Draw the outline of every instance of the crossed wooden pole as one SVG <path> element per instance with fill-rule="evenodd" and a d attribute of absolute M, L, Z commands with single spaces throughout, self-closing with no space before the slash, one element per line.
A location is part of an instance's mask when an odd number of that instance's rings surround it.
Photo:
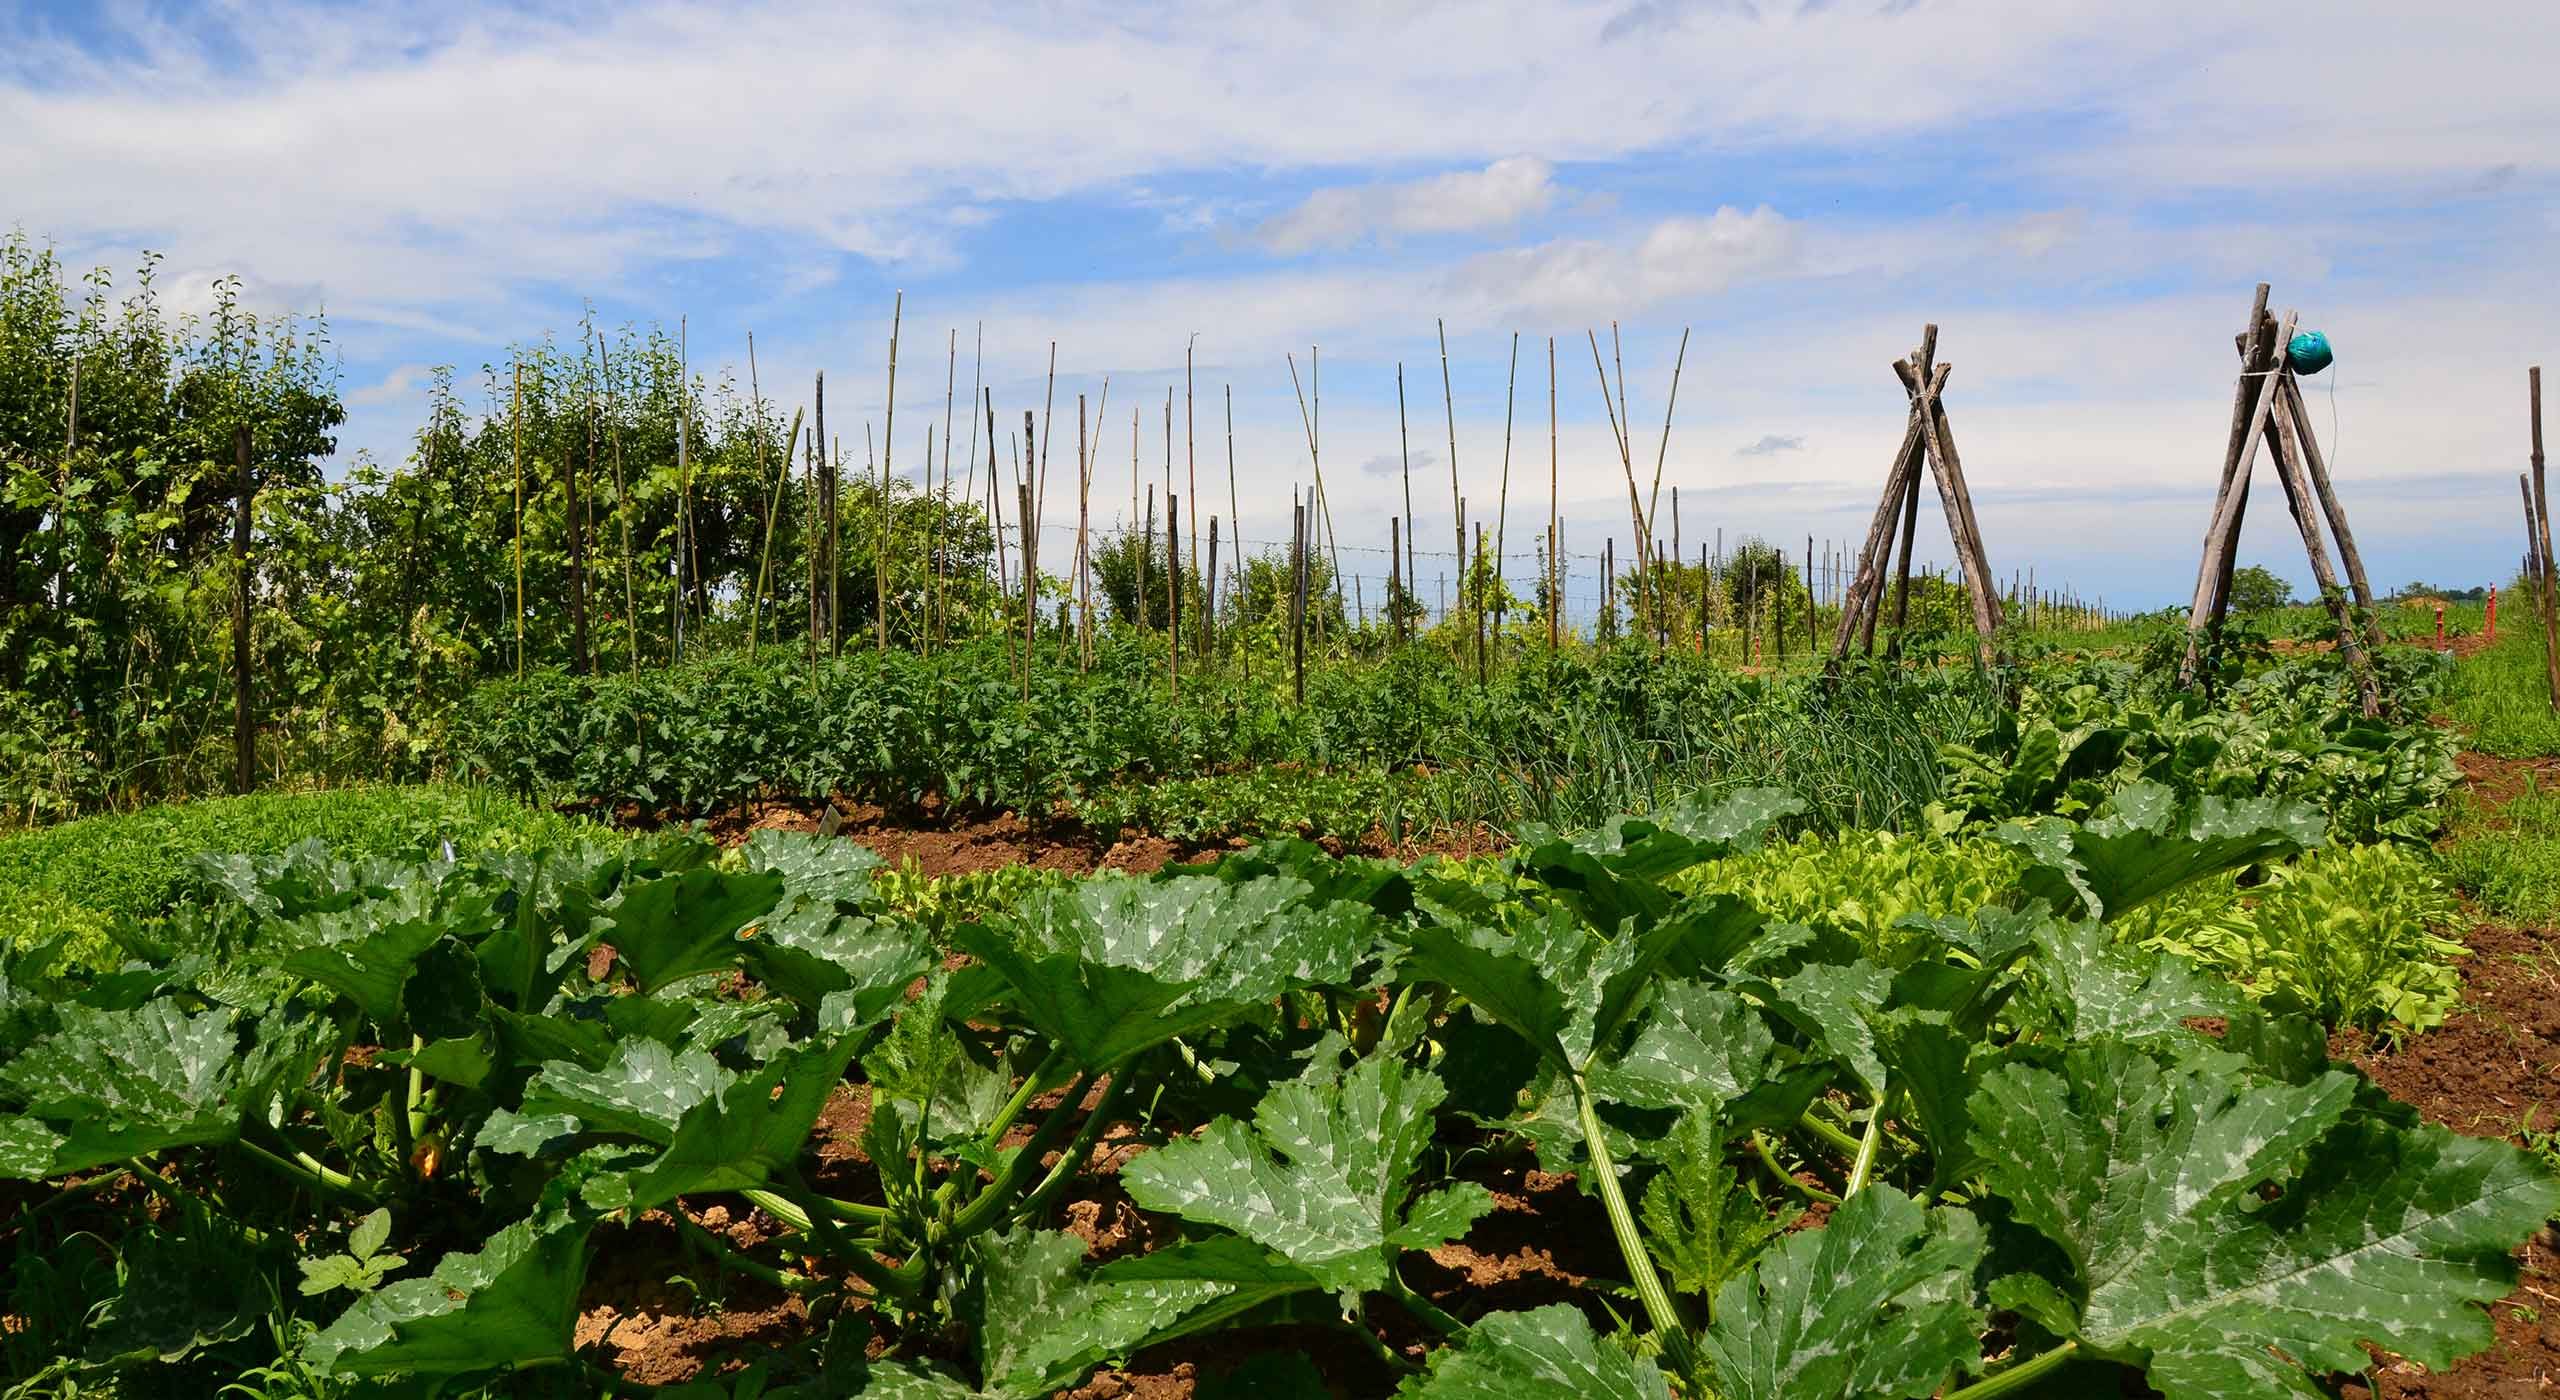
<path fill-rule="evenodd" d="M 2370 584 L 2305 410 L 2299 384 L 2286 356 L 2297 318 L 2288 310 L 2280 328 L 2267 309 L 2269 285 L 2257 285 L 2249 327 L 2235 339 L 2242 362 L 2225 462 L 2200 562 L 2180 675 L 2184 687 L 2199 683 L 2207 635 L 2220 629 L 2228 610 L 2237 546 L 2258 449 L 2262 442 L 2273 459 L 2319 591 L 2336 624 L 2339 646 L 2357 683 L 2365 716 L 2379 714 L 2378 688 L 2367 646 L 2380 647 L 2382 638 Z M 2353 595 L 2353 610 L 2332 566 L 2322 528 L 2322 518 L 2336 537 Z"/>
<path fill-rule="evenodd" d="M 1831 651 L 1831 666 L 1836 671 L 1856 638 L 1866 654 L 1873 655 L 1877 622 L 1884 601 L 1886 555 L 1894 546 L 1894 523 L 1900 518 L 1898 557 L 1894 564 L 1893 635 L 1887 654 L 1897 654 L 1907 611 L 1911 560 L 1924 462 L 1934 480 L 1965 582 L 1977 635 L 1978 660 L 1986 668 L 1996 664 L 2001 611 L 1961 463 L 1941 398 L 1952 367 L 1935 360 L 1937 325 L 1925 325 L 1919 349 L 1891 365 L 1909 400 L 1906 428 L 1860 554 L 1859 563 L 1840 614 Z"/>

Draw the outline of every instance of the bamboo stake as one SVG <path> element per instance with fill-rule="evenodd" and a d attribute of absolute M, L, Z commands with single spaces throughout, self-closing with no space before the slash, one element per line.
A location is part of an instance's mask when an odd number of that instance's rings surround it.
<path fill-rule="evenodd" d="M 1613 441 L 1618 448 L 1625 478 L 1640 564 L 1646 548 L 1645 539 L 1646 525 L 1644 509 L 1632 472 L 1631 446 L 1616 408 L 1611 401 L 1608 371 L 1601 361 L 1595 335 L 1587 330 L 1597 375 L 1601 383 L 1604 408 L 1608 413 Z M 1613 345 L 1616 334 L 1613 322 Z M 1623 379 L 1619 390 L 1623 394 Z"/>
<path fill-rule="evenodd" d="M 1453 559 L 1461 571 L 1460 604 L 1464 608 L 1472 580 L 1467 565 L 1464 506 L 1461 500 L 1454 428 L 1454 407 L 1445 337 L 1445 322 L 1437 320 L 1440 356 L 1444 385 L 1444 413 L 1446 417 L 1453 507 Z"/>
<path fill-rule="evenodd" d="M 585 569 L 585 522 L 581 502 L 575 451 L 563 452 L 564 524 L 568 538 L 569 601 L 572 626 L 573 673 L 587 675 L 591 667 L 586 608 Z M 592 397 L 587 404 L 587 450 L 589 470 L 592 476 L 597 450 L 597 425 Z"/>
<path fill-rule="evenodd" d="M 888 645 L 888 574 L 887 565 L 888 533 L 893 522 L 888 490 L 894 441 L 895 384 L 903 305 L 903 290 L 897 290 L 893 302 L 893 323 L 888 352 L 887 390 L 881 448 L 875 548 L 875 646 L 884 652 Z M 1030 546 L 1026 535 L 1026 560 Z"/>
<path fill-rule="evenodd" d="M 517 679 L 521 681 L 525 673 L 524 580 L 523 518 L 524 508 L 521 407 L 522 366 L 520 358 L 514 365 L 514 383 L 510 417 L 513 449 L 515 496 L 514 546 L 515 590 L 514 623 Z"/>
<path fill-rule="evenodd" d="M 1089 671 L 1092 658 L 1091 595 L 1088 544 L 1091 464 L 1087 432 L 1085 396 L 1080 393 L 1078 397 L 1077 463 L 1078 471 L 1078 529 L 1075 550 L 1075 563 L 1079 617 L 1079 670 Z"/>
<path fill-rule="evenodd" d="M 1244 540 L 1237 492 L 1232 411 L 1232 385 L 1224 385 L 1225 432 L 1230 493 L 1230 524 L 1235 533 L 1233 547 L 1237 588 L 1241 590 L 1243 583 Z M 1248 679 L 1250 674 L 1250 649 L 1245 654 Z M 1243 601 L 1239 591 L 1239 604 Z"/>
<path fill-rule="evenodd" d="M 1494 559 L 1497 580 L 1506 578 L 1507 562 L 1506 541 L 1508 484 L 1512 454 L 1513 420 L 1516 386 L 1518 334 L 1515 330 L 1511 338 L 1510 359 L 1506 382 L 1506 407 L 1503 455 L 1497 505 Z M 1497 650 L 1503 624 L 1507 616 L 1507 585 L 1497 595 L 1494 635 Z"/>
<path fill-rule="evenodd" d="M 636 589 L 630 522 L 631 507 L 627 488 L 622 445 L 618 429 L 619 416 L 618 412 L 608 415 L 608 431 L 613 451 L 617 515 L 619 519 L 626 600 L 625 613 L 629 653 L 628 666 L 630 674 L 637 675 L 640 654 L 637 633 Z M 595 338 L 601 372 L 610 399 L 614 392 L 608 349 L 600 333 Z"/>
<path fill-rule="evenodd" d="M 2546 674 L 2554 708 L 2560 708 L 2560 619 L 2560 602 L 2555 600 L 2549 577 L 2552 545 L 2542 427 L 2540 367 L 2534 366 L 2528 370 L 2530 437 L 2530 465 L 2533 482 L 2538 541 L 2546 575 L 2541 593 L 2541 610 L 2545 644 L 2544 651 Z"/>
<path fill-rule="evenodd" d="M 1551 655 L 1559 648 L 1561 633 L 1561 615 L 1563 611 L 1558 484 L 1558 444 L 1555 340 L 1551 335 L 1547 341 L 1550 387 L 1550 518 L 1547 536 L 1547 584 L 1548 639 Z"/>
<path fill-rule="evenodd" d="M 1168 665 L 1169 699 L 1179 701 L 1179 663 L 1181 652 L 1181 571 L 1180 564 L 1181 516 L 1179 500 L 1168 490 L 1166 519 L 1168 554 L 1167 584 L 1168 602 Z"/>
<path fill-rule="evenodd" d="M 2272 374 L 2260 375 L 2271 359 L 2264 334 L 2269 284 L 2259 283 L 2247 325 L 2242 368 L 2236 383 L 2232 423 L 2213 511 L 2204 540 L 2180 678 L 2181 686 L 2193 684 L 2201 661 L 2204 628 L 2222 617 L 2223 601 L 2227 599 L 2228 558 L 2236 558 L 2237 536 L 2245 511 L 2248 473 L 2262 428 L 2273 399 Z"/>
<path fill-rule="evenodd" d="M 690 405 L 688 318 L 680 317 L 678 397 L 679 401 L 678 444 L 679 495 L 674 548 L 674 605 L 671 615 L 671 658 L 680 663 L 683 657 L 688 557 L 690 548 L 689 471 Z"/>
<path fill-rule="evenodd" d="M 233 535 L 234 603 L 233 630 L 235 789 L 244 794 L 255 786 L 255 727 L 253 693 L 252 599 L 250 554 L 255 486 L 249 427 L 244 422 L 234 426 L 233 440 L 237 480 Z M 519 472 L 518 676 L 522 678 L 521 543 L 521 477 Z"/>
<path fill-rule="evenodd" d="M 1196 457 L 1193 358 L 1197 335 L 1196 331 L 1186 342 L 1185 359 L 1184 410 L 1186 478 L 1185 497 L 1190 503 L 1189 521 L 1191 556 L 1197 562 L 1200 558 L 1200 542 Z"/>
<path fill-rule="evenodd" d="M 1038 580 L 1036 531 L 1026 528 L 1023 535 L 1023 571 L 1024 643 L 1021 664 L 1022 699 L 1027 703 L 1030 697 L 1031 678 L 1037 655 L 1037 592 Z M 1017 487 L 1020 497 L 1018 519 L 1028 521 L 1036 518 L 1036 487 L 1031 481 L 1024 481 Z M 1029 446 L 1026 434 L 1026 455 Z"/>
<path fill-rule="evenodd" d="M 751 605 L 749 659 L 754 659 L 760 638 L 761 610 L 768 581 L 776 523 L 790 462 L 797 449 L 802 423 L 801 414 L 796 410 L 787 441 L 776 473 L 766 518 L 766 526 L 755 590 Z M 757 445 L 759 476 L 762 472 L 763 446 L 760 428 Z"/>

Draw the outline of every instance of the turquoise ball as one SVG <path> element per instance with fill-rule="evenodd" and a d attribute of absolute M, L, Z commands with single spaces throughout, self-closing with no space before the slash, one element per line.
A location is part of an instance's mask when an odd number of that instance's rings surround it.
<path fill-rule="evenodd" d="M 2302 331 L 2293 336 L 2287 347 L 2287 361 L 2296 374 L 2315 374 L 2333 364 L 2334 355 L 2327 337 L 2321 331 Z"/>

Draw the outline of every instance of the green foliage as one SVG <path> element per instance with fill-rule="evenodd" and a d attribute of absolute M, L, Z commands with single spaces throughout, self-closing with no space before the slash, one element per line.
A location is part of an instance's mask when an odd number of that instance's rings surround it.
<path fill-rule="evenodd" d="M 153 806 L 130 813 L 93 817 L 41 829 L 0 835 L 0 943 L 32 944 L 68 934 L 73 959 L 113 958 L 110 935 L 121 926 L 152 923 L 208 886 L 209 878 L 192 858 L 202 855 L 275 855 L 308 840 L 347 856 L 426 855 L 448 840 L 458 852 L 528 850 L 606 835 L 593 824 L 525 806 L 499 794 L 462 787 L 414 786 L 346 789 L 300 794 L 267 794 Z"/>
<path fill-rule="evenodd" d="M 2147 909 L 2128 923 L 2150 946 L 2171 949 L 2227 977 L 2252 995 L 2302 1007 L 2328 1025 L 2355 1025 L 2405 1034 L 2439 1025 L 2460 993 L 2456 962 L 2467 950 L 2443 931 L 2461 912 L 2429 859 L 2394 845 L 2327 848 L 2269 868 L 2266 883 L 2244 889 L 2227 880 L 2196 889 L 2193 897 L 2172 896 L 2156 916 Z"/>
<path fill-rule="evenodd" d="M 2047 814 L 1995 839 L 1785 838 L 1808 804 L 1765 788 L 1681 800 L 1575 832 L 1529 827 L 1500 859 L 1407 868 L 1280 841 L 1195 869 L 937 891 L 829 838 L 768 833 L 731 852 L 690 834 L 442 858 L 340 860 L 312 848 L 220 862 L 172 918 L 203 938 L 105 972 L 63 967 L 53 946 L 0 955 L 0 1170 L 42 1187 L 13 1222 L 9 1364 L 92 1390 L 206 1394 L 252 1372 L 400 1392 L 588 1393 L 619 1384 L 576 1331 L 590 1266 L 662 1225 L 825 1322 L 757 1341 L 732 1394 L 1032 1397 L 1071 1389 L 1100 1364 L 1218 1327 L 1310 1322 L 1383 1340 L 1372 1309 L 1392 1305 L 1443 1339 L 1401 1394 L 1984 1398 L 2080 1357 L 2118 1365 L 2172 1398 L 2313 1393 L 2379 1346 L 2437 1368 L 2492 1337 L 2482 1305 L 2513 1286 L 2511 1248 L 2560 1206 L 2560 1187 L 2527 1152 L 2426 1127 L 2326 1060 L 2317 1024 L 2282 1009 L 2296 995 L 2354 1014 L 2422 899 L 2398 845 L 2336 849 L 2278 864 L 2309 835 L 2297 806 L 2129 785 L 2085 824 Z M 1542 1162 L 1597 1198 L 1626 1281 L 1529 1313 L 1490 1313 L 1416 1292 L 1397 1266 L 1470 1232 L 1493 1206 L 1477 1157 Z M 1153 1248 L 1102 1262 L 1044 1224 L 1099 1161 L 1111 1161 Z M 2269 1009 L 2141 937 L 2233 916 L 2260 928 Z M 850 1081 L 869 1088 L 858 1130 L 827 1112 Z M 1787 1202 L 1816 1192 L 1838 1203 L 1812 1227 Z M 928 923 L 972 961 L 942 967 Z M 714 1207 L 758 1231 L 715 1234 Z"/>
<path fill-rule="evenodd" d="M 2524 923 L 2546 924 L 2560 918 L 2560 795 L 2545 791 L 2537 781 L 2529 780 L 2526 788 L 2492 811 L 2468 800 L 2455 820 L 2453 838 L 2443 857 L 2446 875 L 2496 916 Z"/>
<path fill-rule="evenodd" d="M 2234 570 L 2230 587 L 2229 606 L 2235 612 L 2245 615 L 2269 612 L 2286 607 L 2292 602 L 2292 589 L 2289 583 L 2261 565 L 2250 565 Z"/>

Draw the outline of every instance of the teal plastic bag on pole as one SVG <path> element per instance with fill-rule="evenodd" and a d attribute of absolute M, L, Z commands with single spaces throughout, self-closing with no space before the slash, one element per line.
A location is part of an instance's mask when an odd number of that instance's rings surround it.
<path fill-rule="evenodd" d="M 2320 330 L 2298 332 L 2290 341 L 2287 348 L 2287 362 L 2295 373 L 2304 375 L 2315 374 L 2332 365 L 2334 356 L 2327 337 Z"/>

